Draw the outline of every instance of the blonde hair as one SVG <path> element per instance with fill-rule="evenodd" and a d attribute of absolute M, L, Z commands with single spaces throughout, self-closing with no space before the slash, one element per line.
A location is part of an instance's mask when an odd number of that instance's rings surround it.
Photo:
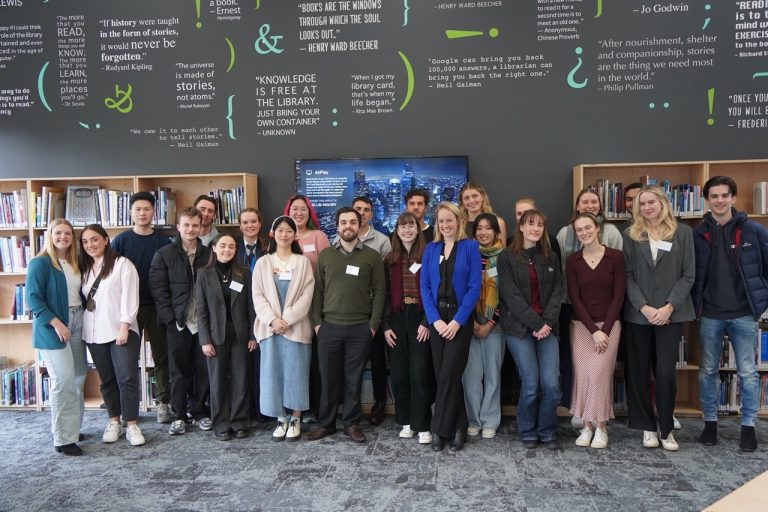
<path fill-rule="evenodd" d="M 453 214 L 456 217 L 458 225 L 457 229 L 456 240 L 457 241 L 467 238 L 465 226 L 466 222 L 465 218 L 457 206 L 450 202 L 440 202 L 435 209 L 435 219 L 434 242 L 442 242 L 443 238 L 438 226 L 438 214 L 440 210 L 447 210 Z"/>
<path fill-rule="evenodd" d="M 50 222 L 48 227 L 45 233 L 43 246 L 38 253 L 38 256 L 48 256 L 52 263 L 53 267 L 60 271 L 62 271 L 53 241 L 53 230 L 60 225 L 65 225 L 69 227 L 72 233 L 72 243 L 68 249 L 65 258 L 73 269 L 76 275 L 80 274 L 77 255 L 77 245 L 75 239 L 75 233 L 72 224 L 67 220 L 63 218 L 56 218 Z"/>
<path fill-rule="evenodd" d="M 661 205 L 660 219 L 658 225 L 658 231 L 659 240 L 669 240 L 673 238 L 677 228 L 677 222 L 673 216 L 670 204 L 665 194 L 662 189 L 656 186 L 644 186 L 637 195 L 632 207 L 633 222 L 628 232 L 631 239 L 638 242 L 643 242 L 648 241 L 648 231 L 650 227 L 649 223 L 640 213 L 640 196 L 645 193 L 653 194 L 659 201 Z"/>
<path fill-rule="evenodd" d="M 481 213 L 494 213 L 488 195 L 482 186 L 473 182 L 467 182 L 460 188 L 459 199 L 459 210 L 466 220 L 468 217 L 468 212 L 466 208 L 463 204 L 463 194 L 468 190 L 476 190 L 482 195 Z"/>

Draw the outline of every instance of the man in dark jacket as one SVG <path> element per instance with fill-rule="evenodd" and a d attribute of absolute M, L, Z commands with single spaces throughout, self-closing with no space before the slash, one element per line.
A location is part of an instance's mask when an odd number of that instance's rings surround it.
<path fill-rule="evenodd" d="M 714 446 L 717 442 L 717 408 L 719 401 L 719 370 L 724 334 L 728 333 L 735 356 L 741 394 L 741 426 L 740 449 L 749 452 L 756 450 L 755 420 L 760 394 L 760 382 L 755 361 L 757 321 L 768 306 L 768 230 L 760 224 L 747 220 L 747 215 L 734 209 L 737 187 L 733 179 L 725 176 L 714 176 L 705 183 L 703 191 L 710 208 L 703 221 L 693 232 L 696 255 L 696 280 L 691 292 L 699 323 L 699 340 L 701 351 L 699 378 L 700 397 L 705 423 L 699 442 Z"/>
<path fill-rule="evenodd" d="M 209 411 L 205 404 L 209 391 L 209 383 L 206 363 L 197 338 L 197 319 L 195 301 L 195 272 L 209 261 L 210 251 L 198 237 L 201 224 L 201 213 L 195 208 L 185 208 L 178 212 L 177 221 L 178 236 L 175 242 L 160 249 L 153 258 L 149 275 L 151 286 L 150 291 L 155 303 L 159 323 L 165 327 L 167 343 L 171 385 L 171 404 L 176 414 L 176 418 L 169 427 L 169 435 L 185 434 L 187 415 L 187 389 L 193 388 L 193 401 L 191 413 L 201 430 L 210 430 L 212 426 Z"/>

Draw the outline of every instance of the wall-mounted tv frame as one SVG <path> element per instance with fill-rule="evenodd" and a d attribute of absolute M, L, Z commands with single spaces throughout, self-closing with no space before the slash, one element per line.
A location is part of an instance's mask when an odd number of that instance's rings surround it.
<path fill-rule="evenodd" d="M 376 229 L 388 235 L 393 231 L 397 217 L 405 209 L 404 196 L 411 188 L 424 188 L 430 192 L 430 203 L 425 219 L 427 224 L 433 224 L 435 206 L 442 201 L 458 202 L 460 188 L 468 180 L 468 156 L 423 156 L 418 157 L 368 158 L 320 159 L 305 159 L 295 160 L 295 188 L 297 193 L 309 197 L 317 211 L 321 229 L 332 239 L 336 234 L 334 213 L 340 206 L 351 206 L 354 197 L 367 196 L 373 201 L 373 216 L 371 222 Z"/>

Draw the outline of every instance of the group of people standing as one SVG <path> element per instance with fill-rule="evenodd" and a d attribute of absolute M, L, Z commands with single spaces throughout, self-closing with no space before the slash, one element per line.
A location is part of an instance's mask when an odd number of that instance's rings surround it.
<path fill-rule="evenodd" d="M 302 423 L 317 423 L 304 437 L 314 441 L 336 433 L 338 402 L 342 403 L 343 432 L 357 443 L 367 440 L 360 426 L 362 375 L 369 358 L 374 388 L 373 425 L 383 421 L 388 356 L 399 436 L 440 449 L 462 450 L 467 435 L 493 439 L 501 422 L 500 375 L 506 347 L 513 357 L 521 383 L 516 417 L 518 434 L 525 447 L 561 448 L 556 436 L 558 404 L 564 403 L 581 427 L 576 446 L 607 447 L 607 422 L 613 418 L 613 373 L 621 339 L 624 343 L 629 426 L 643 431 L 643 446 L 674 450 L 675 362 L 684 323 L 699 318 L 702 359 L 699 377 L 705 425 L 700 442 L 716 444 L 719 359 L 725 329 L 733 342 L 742 393 L 740 448 L 756 450 L 755 421 L 760 387 L 754 357 L 758 317 L 768 306 L 768 231 L 735 209 L 736 183 L 718 175 L 703 186 L 710 211 L 695 230 L 677 221 L 662 189 L 634 184 L 625 192 L 631 217 L 623 232 L 604 220 L 598 193 L 589 187 L 579 193 L 570 222 L 554 237 L 547 232 L 547 217 L 529 197 L 515 204 L 516 223 L 510 234 L 482 186 L 468 181 L 460 191 L 460 206 L 445 201 L 435 207 L 435 227 L 424 223 L 430 194 L 421 188 L 409 191 L 391 238 L 371 226 L 373 202 L 362 196 L 336 212 L 337 235 L 332 244 L 320 229 L 312 204 L 305 196 L 292 196 L 264 236 L 260 212 L 249 207 L 240 214 L 240 235 L 218 233 L 213 223 L 217 202 L 205 195 L 177 213 L 177 237 L 172 241 L 153 230 L 154 197 L 140 192 L 130 199 L 134 228 L 111 239 L 99 224 L 83 228 L 78 251 L 73 226 L 61 218 L 50 223 L 42 250 L 28 267 L 27 292 L 33 315 L 33 343 L 41 352 L 52 381 L 51 397 L 54 447 L 68 456 L 83 453 L 77 444 L 82 420 L 87 345 L 97 369 L 109 418 L 102 440 L 115 443 L 123 433 L 132 446 L 146 443 L 137 422 L 139 401 L 138 362 L 142 332 L 149 337 L 155 363 L 158 423 L 170 423 L 169 435 L 183 435 L 191 425 L 212 431 L 217 440 L 247 437 L 253 416 L 276 418 L 273 440 L 297 441 L 301 436 Z"/>

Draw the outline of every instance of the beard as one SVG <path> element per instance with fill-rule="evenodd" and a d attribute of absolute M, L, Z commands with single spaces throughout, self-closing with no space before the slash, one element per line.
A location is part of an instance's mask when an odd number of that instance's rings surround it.
<path fill-rule="evenodd" d="M 359 232 L 348 229 L 338 234 L 343 241 L 347 242 L 351 242 L 357 239 L 358 235 L 358 233 Z"/>

